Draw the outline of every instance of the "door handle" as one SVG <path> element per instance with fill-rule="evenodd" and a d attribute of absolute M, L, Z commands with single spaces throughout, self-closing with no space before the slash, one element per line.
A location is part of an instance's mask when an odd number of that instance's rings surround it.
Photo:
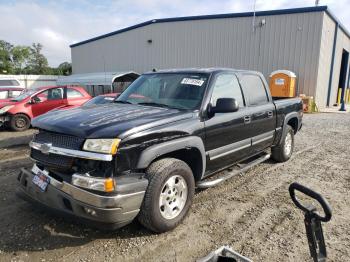
<path fill-rule="evenodd" d="M 249 123 L 251 122 L 251 116 L 244 116 L 244 123 L 248 124 Z"/>
<path fill-rule="evenodd" d="M 273 112 L 272 111 L 268 111 L 267 114 L 268 114 L 268 118 L 272 118 L 273 116 Z"/>
<path fill-rule="evenodd" d="M 254 114 L 254 116 L 259 117 L 265 115 L 266 111 L 265 111 L 263 112 L 262 112 Z"/>

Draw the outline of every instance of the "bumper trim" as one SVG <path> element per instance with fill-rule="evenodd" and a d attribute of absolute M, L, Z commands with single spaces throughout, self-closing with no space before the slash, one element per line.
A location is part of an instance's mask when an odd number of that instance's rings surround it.
<path fill-rule="evenodd" d="M 51 180 L 44 193 L 35 185 L 32 182 L 34 175 L 30 170 L 22 169 L 18 177 L 19 185 L 17 193 L 20 197 L 53 211 L 57 211 L 63 215 L 73 216 L 83 222 L 92 222 L 93 225 L 97 223 L 103 227 L 107 225 L 117 228 L 130 222 L 138 215 L 142 203 L 145 191 L 141 191 L 148 184 L 142 184 L 142 189 L 140 189 L 140 185 L 135 186 L 132 182 L 129 186 L 138 192 L 128 193 L 119 192 L 114 196 L 105 196 L 89 192 L 76 187 L 64 182 L 60 182 L 50 176 Z"/>
<path fill-rule="evenodd" d="M 29 144 L 30 147 L 37 150 L 41 151 L 42 153 L 51 154 L 64 155 L 62 156 L 74 157 L 93 160 L 106 161 L 112 161 L 113 157 L 112 155 L 108 154 L 96 153 L 84 151 L 68 149 L 57 147 L 47 144 L 43 144 L 31 141 Z"/>
<path fill-rule="evenodd" d="M 104 196 L 92 193 L 86 190 L 81 189 L 66 182 L 61 182 L 50 176 L 50 186 L 54 187 L 75 199 L 83 203 L 101 208 L 110 208 L 119 207 L 119 206 L 123 207 L 125 202 L 129 202 L 127 200 L 134 197 L 139 198 L 139 197 L 143 198 L 145 191 L 134 192 L 125 194 L 118 194 L 114 196 Z M 34 176 L 31 171 L 25 170 L 27 169 L 22 168 L 20 172 L 30 178 L 30 183 Z"/>

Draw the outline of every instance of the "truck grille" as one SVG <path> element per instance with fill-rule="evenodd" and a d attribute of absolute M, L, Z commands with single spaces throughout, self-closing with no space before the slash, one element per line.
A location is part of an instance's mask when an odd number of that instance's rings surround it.
<path fill-rule="evenodd" d="M 40 130 L 40 132 L 34 136 L 33 142 L 39 143 L 41 144 L 45 143 L 49 143 L 53 146 L 68 149 L 77 150 L 81 150 L 84 142 L 83 138 L 62 134 Z M 31 151 L 31 158 L 43 164 L 54 167 L 62 169 L 67 169 L 71 167 L 75 158 L 54 154 L 44 154 L 40 151 L 32 148 Z"/>
<path fill-rule="evenodd" d="M 72 157 L 62 156 L 63 155 L 50 154 L 48 155 L 44 154 L 37 150 L 32 148 L 31 151 L 31 158 L 45 165 L 46 165 L 62 169 L 67 169 L 71 167 L 74 159 Z"/>
<path fill-rule="evenodd" d="M 52 146 L 64 148 L 69 149 L 79 150 L 81 149 L 85 139 L 77 137 L 68 135 L 67 135 L 56 133 L 40 130 L 41 131 L 37 134 L 36 134 L 33 140 L 34 142 L 41 143 L 50 143 L 53 145 Z"/>

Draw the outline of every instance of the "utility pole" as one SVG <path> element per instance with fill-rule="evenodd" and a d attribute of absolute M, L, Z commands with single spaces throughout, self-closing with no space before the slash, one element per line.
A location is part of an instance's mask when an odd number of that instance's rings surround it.
<path fill-rule="evenodd" d="M 253 33 L 255 33 L 255 19 L 256 15 L 255 17 L 256 9 L 256 0 L 254 0 L 253 14 L 253 18 L 252 25 Z"/>

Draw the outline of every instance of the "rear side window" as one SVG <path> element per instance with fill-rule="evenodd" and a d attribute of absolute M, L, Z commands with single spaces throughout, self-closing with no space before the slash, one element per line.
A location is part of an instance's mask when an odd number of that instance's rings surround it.
<path fill-rule="evenodd" d="M 0 99 L 7 99 L 8 97 L 8 91 L 7 90 L 5 91 L 0 91 Z"/>
<path fill-rule="evenodd" d="M 211 101 L 212 106 L 216 106 L 216 103 L 219 98 L 232 98 L 236 99 L 236 100 L 240 106 L 244 106 L 241 90 L 237 79 L 235 75 L 231 74 L 221 74 L 217 76 L 217 77 L 214 84 L 212 96 Z"/>
<path fill-rule="evenodd" d="M 260 77 L 256 75 L 245 74 L 240 77 L 242 88 L 245 95 L 245 98 L 249 105 L 259 105 L 268 103 L 268 97 L 266 92 L 265 87 Z"/>
<path fill-rule="evenodd" d="M 68 100 L 70 98 L 80 98 L 84 96 L 78 91 L 74 89 L 70 88 L 68 88 L 67 91 L 67 96 Z"/>
<path fill-rule="evenodd" d="M 20 95 L 22 91 L 14 90 L 16 91 L 9 91 L 9 98 L 14 98 Z"/>

